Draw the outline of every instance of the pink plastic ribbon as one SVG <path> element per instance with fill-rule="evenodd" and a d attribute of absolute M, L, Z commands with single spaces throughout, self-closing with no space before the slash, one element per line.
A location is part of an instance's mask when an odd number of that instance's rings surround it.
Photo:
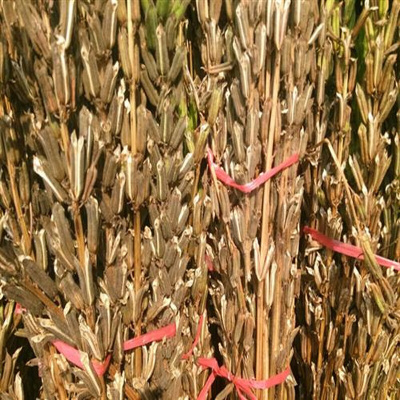
<path fill-rule="evenodd" d="M 197 399 L 198 400 L 206 400 L 208 391 L 209 391 L 214 381 L 217 376 L 224 378 L 233 383 L 239 396 L 240 400 L 247 400 L 247 398 L 251 400 L 257 400 L 257 398 L 251 389 L 257 389 L 264 390 L 283 383 L 290 374 L 290 369 L 289 367 L 282 372 L 268 379 L 260 381 L 253 379 L 245 379 L 236 377 L 223 366 L 221 368 L 215 358 L 198 358 L 197 363 L 204 368 L 210 368 L 212 371 Z M 244 396 L 245 393 L 248 397 Z"/>
<path fill-rule="evenodd" d="M 78 367 L 84 369 L 83 363 L 82 363 L 79 351 L 75 348 L 59 340 L 56 340 L 51 342 L 59 353 L 64 355 L 66 359 Z M 92 361 L 92 365 L 95 371 L 98 376 L 103 376 L 107 370 L 111 359 L 111 354 L 109 354 L 103 362 L 101 362 L 94 360 Z"/>
<path fill-rule="evenodd" d="M 197 345 L 199 341 L 202 327 L 204 319 L 204 312 L 200 317 L 196 332 L 195 338 L 193 342 L 189 351 L 182 356 L 182 359 L 188 359 L 192 354 L 194 349 Z"/>
<path fill-rule="evenodd" d="M 207 254 L 205 254 L 205 260 L 208 270 L 208 271 L 212 272 L 215 271 L 211 257 Z"/>
<path fill-rule="evenodd" d="M 224 366 L 219 367 L 216 358 L 198 358 L 196 362 L 200 367 L 213 369 L 200 393 L 197 400 L 206 400 L 209 391 L 214 381 L 217 376 L 223 377 L 233 383 L 237 391 L 240 400 L 248 400 L 243 394 L 244 392 L 250 400 L 257 400 L 256 396 L 253 394 L 252 389 L 266 389 L 284 382 L 284 381 L 290 373 L 290 369 L 289 367 L 284 371 L 264 381 L 259 381 L 252 379 L 237 378 L 227 370 Z M 204 320 L 204 312 L 200 317 L 194 341 L 189 351 L 182 356 L 182 359 L 186 359 L 190 357 L 199 341 Z"/>
<path fill-rule="evenodd" d="M 176 335 L 176 326 L 174 323 L 164 327 L 147 333 L 134 338 L 124 342 L 123 347 L 124 351 L 126 351 L 154 342 L 163 340 L 165 338 L 170 338 Z"/>
<path fill-rule="evenodd" d="M 310 234 L 313 239 L 317 241 L 324 246 L 329 249 L 347 256 L 361 260 L 364 260 L 363 252 L 361 248 L 350 244 L 341 242 L 337 240 L 332 239 L 324 235 L 318 231 L 307 226 L 303 228 L 304 233 Z M 393 261 L 377 255 L 375 255 L 376 261 L 382 266 L 389 268 L 393 268 L 398 271 L 400 271 L 400 263 Z"/>
<path fill-rule="evenodd" d="M 22 307 L 19 303 L 16 303 L 14 311 L 15 312 L 13 313 L 18 315 L 24 313 L 22 312 L 26 312 L 26 308 Z"/>
<path fill-rule="evenodd" d="M 210 169 L 215 171 L 216 176 L 220 181 L 229 186 L 237 189 L 244 193 L 249 193 L 253 191 L 275 175 L 283 170 L 299 161 L 299 154 L 295 153 L 290 157 L 277 166 L 266 172 L 261 174 L 255 179 L 249 183 L 245 184 L 239 184 L 234 181 L 223 169 L 214 163 L 214 159 L 213 154 L 210 148 L 208 148 L 207 153 L 208 165 Z"/>
<path fill-rule="evenodd" d="M 126 351 L 154 342 L 163 340 L 165 338 L 170 338 L 176 335 L 176 324 L 171 324 L 167 326 L 147 333 L 124 342 L 123 347 L 124 351 Z M 51 342 L 61 355 L 62 353 L 66 359 L 78 367 L 84 370 L 84 367 L 81 360 L 80 353 L 77 349 L 59 340 L 56 340 Z M 111 359 L 111 355 L 110 353 L 102 363 L 93 359 L 92 365 L 96 373 L 100 376 L 104 375 L 108 368 Z"/>

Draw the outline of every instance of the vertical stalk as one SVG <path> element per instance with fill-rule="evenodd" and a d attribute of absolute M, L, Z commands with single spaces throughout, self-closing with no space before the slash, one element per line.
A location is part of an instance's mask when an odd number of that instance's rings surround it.
<path fill-rule="evenodd" d="M 256 371 L 256 377 L 260 380 L 269 375 L 268 371 L 269 357 L 263 356 L 269 353 L 269 340 L 268 329 L 264 329 L 265 322 L 264 297 L 265 285 L 264 280 L 258 283 L 257 302 L 257 334 Z M 268 249 L 268 245 L 270 232 L 269 230 L 270 202 L 270 181 L 268 180 L 264 185 L 261 232 L 261 242 L 260 251 L 261 255 L 260 260 L 262 266 L 265 261 Z M 270 128 L 268 137 L 267 150 L 264 159 L 264 170 L 266 171 L 270 169 L 272 165 L 272 158 L 274 135 L 274 131 Z M 265 95 L 264 112 L 267 112 L 266 108 L 266 104 L 270 97 L 271 63 L 270 59 L 266 62 L 265 83 Z M 258 394 L 258 399 L 266 399 L 265 391 Z M 271 118 L 273 116 L 271 112 Z"/>
<path fill-rule="evenodd" d="M 130 0 L 127 0 L 128 30 L 129 58 L 132 70 L 132 76 L 130 84 L 130 100 L 131 110 L 130 115 L 131 137 L 131 152 L 133 156 L 137 153 L 136 134 L 136 87 L 135 74 L 133 70 L 135 65 L 134 58 L 134 48 L 135 44 L 133 27 L 132 22 L 132 4 Z M 141 285 L 141 230 L 140 211 L 134 207 L 133 210 L 134 232 L 134 273 L 135 293 L 139 292 Z M 142 362 L 141 348 L 140 347 L 135 350 L 135 373 L 138 378 L 141 374 Z M 134 331 L 138 337 L 141 333 L 141 320 L 140 318 Z"/>
<path fill-rule="evenodd" d="M 263 379 L 267 378 L 275 373 L 276 354 L 278 350 L 280 334 L 279 333 L 280 294 L 280 280 L 278 276 L 276 278 L 275 287 L 277 291 L 274 297 L 272 308 L 271 337 L 271 349 L 269 350 L 270 358 L 269 369 L 268 367 L 267 360 L 264 360 L 263 367 Z M 274 68 L 273 89 L 271 116 L 269 129 L 268 148 L 266 163 L 266 168 L 270 169 L 272 165 L 272 155 L 276 125 L 278 96 L 280 79 L 280 54 L 277 50 Z M 268 228 L 270 211 L 269 203 L 270 186 L 271 188 L 270 182 L 268 181 L 265 189 L 263 209 L 263 218 L 266 217 L 266 226 L 262 227 L 267 231 L 263 232 L 266 238 L 261 240 L 261 260 L 264 262 L 266 255 L 269 238 L 269 232 Z M 269 398 L 273 400 L 275 391 L 273 386 L 269 392 Z M 268 399 L 268 393 L 264 390 L 263 395 L 264 400 Z M 269 340 L 265 340 L 264 345 L 268 346 Z M 278 268 L 277 275 L 279 275 L 280 268 Z"/>
<path fill-rule="evenodd" d="M 23 239 L 23 248 L 26 254 L 30 255 L 31 251 L 31 239 L 24 217 L 22 210 L 19 194 L 16 186 L 15 175 L 15 167 L 12 163 L 8 161 L 7 165 L 10 177 L 10 183 L 12 195 L 13 200 L 15 209 L 22 233 Z"/>

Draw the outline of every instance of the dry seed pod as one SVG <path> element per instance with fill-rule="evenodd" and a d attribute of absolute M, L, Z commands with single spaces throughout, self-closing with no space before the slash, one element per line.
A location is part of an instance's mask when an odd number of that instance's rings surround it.
<path fill-rule="evenodd" d="M 84 307 L 84 303 L 80 288 L 74 281 L 72 277 L 71 273 L 67 272 L 60 281 L 60 287 L 63 293 L 65 298 L 72 303 L 74 307 L 78 310 L 82 310 Z"/>
<path fill-rule="evenodd" d="M 147 12 L 146 13 L 145 23 L 146 31 L 146 42 L 149 48 L 149 49 L 154 50 L 156 46 L 156 42 L 157 40 L 156 36 L 157 24 L 157 11 L 154 5 L 150 5 Z"/>
<path fill-rule="evenodd" d="M 113 100 L 112 100 L 109 112 L 109 119 L 111 127 L 110 129 L 113 136 L 115 136 L 119 134 L 121 130 L 123 122 L 123 113 L 124 93 L 125 89 L 123 85 L 121 85 L 118 90 L 118 94 L 114 96 Z"/>
<path fill-rule="evenodd" d="M 104 40 L 106 45 L 106 48 L 110 50 L 113 48 L 115 41 L 116 36 L 117 20 L 117 14 L 118 0 L 108 0 L 105 6 L 102 28 Z"/>
<path fill-rule="evenodd" d="M 245 155 L 245 150 L 243 140 L 243 126 L 235 121 L 234 123 L 232 137 L 234 151 L 237 162 L 241 163 L 245 161 L 246 156 Z"/>
<path fill-rule="evenodd" d="M 100 93 L 100 99 L 106 104 L 110 103 L 113 96 L 115 87 L 116 85 L 117 77 L 119 69 L 119 64 L 117 61 L 113 66 L 111 59 L 106 67 L 104 74 L 103 81 Z"/>
<path fill-rule="evenodd" d="M 177 21 L 176 17 L 174 14 L 170 15 L 166 22 L 165 27 L 167 42 L 168 50 L 170 51 L 174 51 L 176 44 L 177 31 L 176 27 L 177 25 Z"/>
<path fill-rule="evenodd" d="M 158 94 L 150 79 L 146 69 L 142 68 L 141 71 L 140 76 L 141 82 L 142 84 L 147 97 L 151 104 L 155 106 L 158 106 L 159 102 L 160 99 Z"/>
<path fill-rule="evenodd" d="M 182 46 L 180 46 L 176 48 L 174 58 L 173 58 L 171 66 L 168 72 L 167 79 L 171 84 L 175 81 L 182 69 L 186 59 L 186 47 Z"/>
<path fill-rule="evenodd" d="M 16 94 L 21 102 L 25 104 L 29 103 L 34 100 L 34 93 L 32 92 L 33 86 L 28 83 L 28 80 L 22 68 L 19 64 L 12 60 L 11 61 L 12 71 L 12 75 L 14 79 L 13 84 L 13 89 Z"/>
<path fill-rule="evenodd" d="M 239 62 L 240 81 L 242 90 L 242 92 L 245 98 L 248 99 L 250 94 L 251 74 L 251 64 L 249 56 L 245 53 L 244 53 L 241 58 Z"/>
<path fill-rule="evenodd" d="M 172 133 L 170 140 L 170 145 L 173 150 L 176 150 L 181 143 L 184 135 L 187 129 L 187 118 L 186 116 L 181 118 L 180 119 L 176 125 L 174 130 Z"/>
<path fill-rule="evenodd" d="M 111 198 L 111 207 L 114 214 L 118 214 L 122 212 L 125 201 L 124 195 L 125 191 L 125 176 L 124 172 L 120 172 L 117 176 L 113 187 Z"/>
<path fill-rule="evenodd" d="M 157 175 L 157 197 L 159 201 L 163 201 L 167 198 L 168 191 L 165 166 L 164 162 L 160 159 L 157 163 L 156 167 Z"/>
<path fill-rule="evenodd" d="M 105 188 L 110 188 L 113 183 L 118 167 L 118 156 L 114 153 L 107 152 L 104 166 L 103 173 L 102 186 Z"/>
<path fill-rule="evenodd" d="M 231 98 L 232 100 L 236 115 L 241 119 L 244 118 L 245 112 L 244 101 L 239 88 L 239 83 L 237 79 L 235 79 L 232 83 L 230 89 Z M 226 95 L 227 97 L 228 95 L 228 91 Z"/>
<path fill-rule="evenodd" d="M 236 22 L 239 33 L 240 40 L 243 48 L 246 49 L 248 48 L 248 44 L 250 44 L 250 29 L 248 15 L 248 9 L 244 4 L 240 3 L 239 3 L 235 11 Z"/>
<path fill-rule="evenodd" d="M 206 123 L 202 123 L 200 127 L 200 131 L 197 139 L 195 149 L 193 155 L 193 159 L 195 164 L 196 164 L 203 158 L 207 141 L 210 130 L 210 126 Z"/>
<path fill-rule="evenodd" d="M 90 49 L 88 41 L 82 39 L 81 54 L 82 59 L 84 66 L 84 70 L 83 72 L 87 80 L 87 88 L 91 97 L 97 97 L 100 89 L 100 81 L 98 69 L 96 60 L 93 51 Z"/>
<path fill-rule="evenodd" d="M 210 126 L 213 126 L 216 121 L 220 109 L 222 105 L 223 93 L 223 88 L 219 87 L 215 87 L 213 91 L 210 98 L 209 103 L 208 113 L 208 117 L 207 121 Z"/>
<path fill-rule="evenodd" d="M 182 233 L 183 231 L 183 234 L 179 243 L 179 246 L 183 252 L 184 248 L 185 250 L 184 243 L 187 240 L 192 233 L 192 227 L 186 228 L 185 227 L 187 221 L 189 216 L 189 208 L 186 203 L 181 207 L 180 211 L 179 216 L 177 221 L 175 233 L 178 235 Z"/>
<path fill-rule="evenodd" d="M 58 295 L 58 291 L 54 281 L 50 278 L 48 274 L 42 269 L 32 260 L 26 257 L 22 262 L 25 271 L 29 276 L 32 280 L 34 282 L 38 285 L 49 298 L 54 298 Z"/>
<path fill-rule="evenodd" d="M 122 265 L 108 267 L 105 274 L 105 278 L 108 291 L 111 297 L 111 301 L 114 302 L 122 298 L 125 290 L 127 271 L 127 267 L 125 263 L 122 263 Z"/>
<path fill-rule="evenodd" d="M 118 41 L 119 57 L 122 69 L 127 80 L 129 80 L 132 76 L 132 66 L 129 58 L 128 43 L 128 38 L 127 31 L 125 27 L 121 27 L 119 30 L 118 37 Z"/>
<path fill-rule="evenodd" d="M 157 68 L 157 64 L 153 56 L 149 50 L 147 48 L 146 43 L 144 40 L 141 45 L 141 53 L 143 61 L 150 78 L 153 82 L 158 82 L 159 77 L 159 73 Z"/>
<path fill-rule="evenodd" d="M 35 232 L 33 235 L 34 240 L 35 252 L 36 263 L 40 266 L 42 270 L 46 271 L 47 270 L 48 262 L 47 243 L 46 245 L 45 232 L 42 228 L 39 232 Z"/>
<path fill-rule="evenodd" d="M 17 1 L 14 5 L 18 9 L 19 18 L 22 19 L 25 28 L 36 52 L 41 55 L 48 61 L 51 57 L 51 53 L 48 38 L 43 25 L 43 22 L 35 8 L 33 4 L 27 4 L 22 1 Z"/>
<path fill-rule="evenodd" d="M 156 54 L 157 66 L 159 71 L 162 76 L 165 76 L 169 72 L 170 66 L 167 47 L 165 30 L 161 24 L 156 28 Z"/>
<path fill-rule="evenodd" d="M 58 201 L 63 202 L 67 202 L 68 196 L 65 190 L 61 186 L 54 178 L 51 174 L 45 162 L 46 161 L 41 160 L 37 157 L 34 156 L 33 163 L 33 168 L 36 173 L 41 177 L 50 188 L 56 197 Z"/>
<path fill-rule="evenodd" d="M 63 37 L 59 36 L 53 46 L 53 78 L 56 96 L 58 101 L 59 107 L 64 106 L 68 104 L 70 100 L 70 84 L 67 63 L 66 54 L 65 52 L 66 48 L 65 41 Z"/>
<path fill-rule="evenodd" d="M 95 51 L 97 55 L 103 55 L 106 48 L 105 41 L 103 35 L 101 24 L 100 20 L 97 14 L 98 13 L 93 13 L 93 15 L 88 14 L 87 16 L 87 20 L 90 30 L 89 28 L 89 32 L 91 39 L 91 41 L 94 45 Z"/>
<path fill-rule="evenodd" d="M 46 156 L 46 160 L 50 163 L 51 167 L 52 174 L 58 181 L 62 181 L 65 175 L 65 170 L 59 152 L 59 146 L 57 140 L 52 133 L 50 129 L 46 128 L 38 133 L 38 138 Z"/>
<path fill-rule="evenodd" d="M 0 269 L 1 269 L 3 273 L 13 276 L 16 275 L 19 269 L 18 266 L 13 258 L 5 250 L 0 248 Z"/>
<path fill-rule="evenodd" d="M 71 41 L 76 10 L 76 4 L 75 0 L 69 0 L 71 1 L 62 2 L 60 5 L 60 15 L 59 28 L 60 34 L 64 37 L 66 49 L 69 47 Z"/>
<path fill-rule="evenodd" d="M 81 195 L 84 185 L 84 176 L 85 172 L 84 167 L 84 141 L 83 136 L 77 139 L 75 130 L 71 136 L 71 173 L 70 177 L 71 187 L 73 195 L 74 200 L 77 201 Z"/>
<path fill-rule="evenodd" d="M 23 307 L 30 311 L 34 315 L 40 316 L 44 307 L 37 297 L 30 292 L 20 287 L 13 285 L 7 284 L 2 287 L 3 294 L 9 299 L 13 300 L 18 303 Z"/>
<path fill-rule="evenodd" d="M 64 208 L 58 203 L 54 203 L 52 210 L 52 217 L 54 222 L 57 229 L 58 234 L 61 240 L 62 245 L 72 254 L 74 254 L 74 242 L 71 235 L 69 227 L 69 223 L 66 217 L 64 212 Z"/>
<path fill-rule="evenodd" d="M 174 110 L 172 105 L 170 105 L 169 101 L 165 101 L 162 108 L 161 118 L 161 122 L 160 126 L 162 139 L 164 143 L 169 143 L 171 136 L 172 132 L 173 118 L 173 112 Z"/>
<path fill-rule="evenodd" d="M 53 88 L 53 82 L 51 78 L 48 74 L 46 64 L 42 61 L 36 59 L 34 63 L 34 70 L 36 78 L 37 79 L 39 88 L 42 94 L 41 97 L 44 103 L 46 109 L 48 113 L 54 113 L 58 110 L 58 106 L 56 97 Z"/>
<path fill-rule="evenodd" d="M 19 192 L 21 200 L 23 206 L 28 206 L 30 199 L 30 184 L 29 175 L 26 162 L 24 161 L 23 160 L 19 173 L 18 185 L 19 187 Z"/>
<path fill-rule="evenodd" d="M 90 253 L 95 254 L 97 253 L 99 237 L 99 212 L 98 201 L 94 197 L 90 197 L 85 204 L 86 213 L 87 217 L 87 245 Z"/>

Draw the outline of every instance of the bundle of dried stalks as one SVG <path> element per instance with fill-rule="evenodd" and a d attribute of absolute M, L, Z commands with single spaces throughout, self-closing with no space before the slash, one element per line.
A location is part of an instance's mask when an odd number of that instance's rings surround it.
<path fill-rule="evenodd" d="M 397 189 L 399 182 L 398 156 L 399 152 L 398 114 L 392 111 L 398 95 L 397 43 L 400 3 L 396 1 L 389 7 L 388 1 L 365 5 L 358 14 L 350 3 L 343 8 L 334 2 L 327 2 L 317 22 L 324 27 L 317 45 L 319 54 L 317 104 L 313 117 L 315 130 L 311 140 L 314 147 L 310 151 L 310 165 L 305 174 L 306 192 L 305 222 L 331 238 L 354 243 L 362 249 L 365 261 L 361 262 L 338 256 L 309 238 L 303 266 L 305 274 L 302 285 L 302 296 L 298 306 L 300 329 L 297 357 L 301 379 L 299 390 L 301 397 L 317 399 L 347 398 L 352 399 L 382 399 L 398 397 L 399 351 L 397 346 L 399 329 L 398 272 L 378 266 L 374 253 L 394 260 L 399 258 L 399 222 Z M 328 85 L 334 85 L 335 99 L 329 92 Z"/>
<path fill-rule="evenodd" d="M 197 11 L 204 37 L 201 50 L 202 62 L 206 66 L 205 91 L 200 97 L 207 121 L 211 128 L 211 148 L 217 162 L 237 183 L 247 183 L 300 150 L 300 157 L 304 154 L 307 142 L 305 115 L 312 101 L 310 79 L 311 67 L 314 51 L 306 45 L 315 27 L 309 7 L 299 9 L 287 2 L 232 2 L 197 1 Z M 245 194 L 230 188 L 213 179 L 209 189 L 214 219 L 209 235 L 213 262 L 216 272 L 210 281 L 213 321 L 217 326 L 219 341 L 218 350 L 225 366 L 236 375 L 248 378 L 265 379 L 283 370 L 290 364 L 292 343 L 296 334 L 294 314 L 295 299 L 298 294 L 299 280 L 296 257 L 298 252 L 300 207 L 303 193 L 303 181 L 297 174 L 297 166 L 293 166 L 251 193 Z M 293 380 L 288 381 L 278 389 L 277 398 L 294 398 Z M 234 384 L 229 384 L 217 397 L 222 399 L 234 390 Z M 274 389 L 259 394 L 264 398 L 275 398 Z"/>
<path fill-rule="evenodd" d="M 1 193 L 2 213 L 1 248 L 2 292 L 26 308 L 20 335 L 26 335 L 41 365 L 42 398 L 135 398 L 139 397 L 174 398 L 185 392 L 194 396 L 198 389 L 197 372 L 180 359 L 194 339 L 198 319 L 204 308 L 206 289 L 204 268 L 205 234 L 210 206 L 207 198 L 196 190 L 199 180 L 199 163 L 204 153 L 195 134 L 197 109 L 188 107 L 188 78 L 185 14 L 188 2 L 173 1 L 142 2 L 119 2 L 112 0 L 91 2 L 70 0 L 56 3 L 15 1 L 2 3 L 1 81 L 2 85 L 1 118 Z M 125 353 L 124 340 L 176 322 L 176 336 L 170 340 Z M 60 341 L 80 351 L 81 369 L 75 366 L 54 348 Z M 196 221 L 190 216 L 192 208 L 198 213 Z"/>
<path fill-rule="evenodd" d="M 378 265 L 374 253 L 396 261 L 400 257 L 399 230 L 400 114 L 393 109 L 398 98 L 399 2 L 373 1 L 357 8 L 353 1 L 279 0 L 127 0 L 68 0 L 59 2 L 12 0 L 0 2 L 0 267 L 2 301 L 10 301 L 0 313 L 0 386 L 5 398 L 22 399 L 24 390 L 16 353 L 6 343 L 12 333 L 27 338 L 37 358 L 29 363 L 40 366 L 41 398 L 182 399 L 237 398 L 244 386 L 249 398 L 274 399 L 395 398 L 398 394 L 399 351 L 398 275 Z M 301 237 L 303 224 L 317 230 L 328 238 L 359 245 L 366 261 L 354 261 L 322 246 L 317 235 Z M 294 372 L 280 385 L 250 394 L 262 381 L 290 369 Z M 22 316 L 12 316 L 15 302 L 23 309 Z M 223 386 L 212 383 L 217 375 L 225 379 Z M 131 337 L 144 344 L 132 350 Z"/>

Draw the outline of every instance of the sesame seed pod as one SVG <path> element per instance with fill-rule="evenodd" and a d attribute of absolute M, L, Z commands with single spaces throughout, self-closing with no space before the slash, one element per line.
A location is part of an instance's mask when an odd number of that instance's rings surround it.
<path fill-rule="evenodd" d="M 54 113 L 58 110 L 58 106 L 56 97 L 53 88 L 53 82 L 49 75 L 47 74 L 47 70 L 46 65 L 43 61 L 35 60 L 34 66 L 34 70 L 36 78 L 37 79 L 39 88 L 42 94 L 42 98 L 46 109 L 48 113 Z"/>
<path fill-rule="evenodd" d="M 169 51 L 173 51 L 175 50 L 177 35 L 177 31 L 176 27 L 177 25 L 177 21 L 175 15 L 174 16 L 173 14 L 169 16 L 165 25 L 166 39 L 167 43 L 167 47 Z"/>
<path fill-rule="evenodd" d="M 164 254 L 165 250 L 165 241 L 161 231 L 160 220 L 156 218 L 154 225 L 154 239 L 153 237 L 156 254 L 155 252 L 155 254 L 158 258 L 162 258 Z"/>
<path fill-rule="evenodd" d="M 110 106 L 109 113 L 110 131 L 113 136 L 115 136 L 119 134 L 122 128 L 123 120 L 123 114 L 124 108 L 123 110 L 124 98 L 124 87 L 120 86 L 117 93 L 114 97 L 112 101 Z"/>
<path fill-rule="evenodd" d="M 208 117 L 207 121 L 210 126 L 213 126 L 216 121 L 220 109 L 222 105 L 223 93 L 223 88 L 219 87 L 216 87 L 212 92 L 209 102 L 208 113 Z"/>
<path fill-rule="evenodd" d="M 165 31 L 161 23 L 156 30 L 156 54 L 157 66 L 159 71 L 162 76 L 166 76 L 170 68 L 170 64 L 168 54 L 167 44 Z"/>
<path fill-rule="evenodd" d="M 118 168 L 118 159 L 117 155 L 109 152 L 107 152 L 106 155 L 104 167 L 103 172 L 102 186 L 107 189 L 107 188 L 111 187 Z"/>
<path fill-rule="evenodd" d="M 178 122 L 176 125 L 174 130 L 171 135 L 169 143 L 172 149 L 176 150 L 181 143 L 188 126 L 187 125 L 187 117 L 182 117 Z"/>
<path fill-rule="evenodd" d="M 172 132 L 173 116 L 173 107 L 174 106 L 170 105 L 169 101 L 165 101 L 162 108 L 161 113 L 161 123 L 160 125 L 162 141 L 167 144 L 170 140 Z"/>
<path fill-rule="evenodd" d="M 2 291 L 7 298 L 14 301 L 18 303 L 23 307 L 30 311 L 33 314 L 38 316 L 41 315 L 42 311 L 44 307 L 43 305 L 35 295 L 21 287 L 11 284 L 7 284 L 3 286 Z"/>
<path fill-rule="evenodd" d="M 58 291 L 54 281 L 50 278 L 46 272 L 42 269 L 32 260 L 26 257 L 22 262 L 25 271 L 29 276 L 32 280 L 34 282 L 39 286 L 48 297 L 53 298 L 58 295 Z"/>
<path fill-rule="evenodd" d="M 244 5 L 240 3 L 236 8 L 235 13 L 235 19 L 239 33 L 241 44 L 244 49 L 247 49 L 248 45 L 249 35 L 249 22 L 247 9 Z"/>
<path fill-rule="evenodd" d="M 96 55 L 103 55 L 106 49 L 106 46 L 103 34 L 101 23 L 97 13 L 93 13 L 93 15 L 87 15 L 87 21 L 90 28 L 89 32 L 91 40 L 93 44 Z"/>
<path fill-rule="evenodd" d="M 111 207 L 114 214 L 119 214 L 122 212 L 125 201 L 124 195 L 125 191 L 125 181 L 126 181 L 124 172 L 122 171 L 116 177 L 112 192 L 111 199 Z"/>
<path fill-rule="evenodd" d="M 233 133 L 232 138 L 234 151 L 237 162 L 241 163 L 245 161 L 246 156 L 245 149 L 243 141 L 243 126 L 237 122 L 236 121 L 234 122 Z"/>
<path fill-rule="evenodd" d="M 66 192 L 58 182 L 54 178 L 50 173 L 48 169 L 45 161 L 41 160 L 37 157 L 34 157 L 33 162 L 33 168 L 36 173 L 47 183 L 52 191 L 56 197 L 58 201 L 63 202 L 67 202 L 68 196 Z"/>
<path fill-rule="evenodd" d="M 157 175 L 157 197 L 159 201 L 163 201 L 166 199 L 168 192 L 167 182 L 166 177 L 166 171 L 164 162 L 160 159 L 157 163 L 156 167 Z"/>
<path fill-rule="evenodd" d="M 140 75 L 140 79 L 147 97 L 149 101 L 152 105 L 157 106 L 159 105 L 159 101 L 160 99 L 158 94 L 155 88 L 150 80 L 149 76 L 146 70 L 142 68 Z"/>
<path fill-rule="evenodd" d="M 159 78 L 159 73 L 158 71 L 156 62 L 153 56 L 147 48 L 147 47 L 144 41 L 141 46 L 141 53 L 143 60 L 150 78 L 153 82 L 157 82 Z"/>
<path fill-rule="evenodd" d="M 116 85 L 117 77 L 119 69 L 119 64 L 117 61 L 113 66 L 111 59 L 106 67 L 104 74 L 102 86 L 100 92 L 100 99 L 106 104 L 110 103 L 113 96 L 115 87 Z"/>
<path fill-rule="evenodd" d="M 84 185 L 84 175 L 85 171 L 84 158 L 85 155 L 84 150 L 84 140 L 81 136 L 78 140 L 74 131 L 71 136 L 71 160 L 72 158 L 71 167 L 71 172 L 70 179 L 72 190 L 74 200 L 78 200 L 82 192 Z"/>
<path fill-rule="evenodd" d="M 129 57 L 128 46 L 128 42 L 127 31 L 125 27 L 121 27 L 119 30 L 118 35 L 119 61 L 120 59 L 121 66 L 125 76 L 128 80 L 132 77 L 132 66 Z"/>
<path fill-rule="evenodd" d="M 19 192 L 21 200 L 23 206 L 26 207 L 29 205 L 30 199 L 30 182 L 29 175 L 26 162 L 22 161 L 21 167 L 20 167 L 18 183 L 19 188 Z"/>
<path fill-rule="evenodd" d="M 91 196 L 85 204 L 86 213 L 87 217 L 87 243 L 88 249 L 91 254 L 95 254 L 97 253 L 99 237 L 99 209 L 98 202 L 95 198 Z"/>
<path fill-rule="evenodd" d="M 171 65 L 171 66 L 168 72 L 167 79 L 170 83 L 173 83 L 177 78 L 180 72 L 181 72 L 187 56 L 186 47 L 180 46 L 176 49 Z"/>
<path fill-rule="evenodd" d="M 157 0 L 156 3 L 156 7 L 158 15 L 161 19 L 165 19 L 168 17 L 170 9 L 171 3 L 169 0 Z"/>
<path fill-rule="evenodd" d="M 105 43 L 107 49 L 110 50 L 112 49 L 115 43 L 116 36 L 117 22 L 117 14 L 118 0 L 108 0 L 105 7 L 103 18 L 102 30 Z"/>
<path fill-rule="evenodd" d="M 145 24 L 146 32 L 146 42 L 150 50 L 154 50 L 156 46 L 156 42 L 157 16 L 157 12 L 156 7 L 153 6 L 155 5 L 151 5 L 148 10 L 146 14 Z"/>

